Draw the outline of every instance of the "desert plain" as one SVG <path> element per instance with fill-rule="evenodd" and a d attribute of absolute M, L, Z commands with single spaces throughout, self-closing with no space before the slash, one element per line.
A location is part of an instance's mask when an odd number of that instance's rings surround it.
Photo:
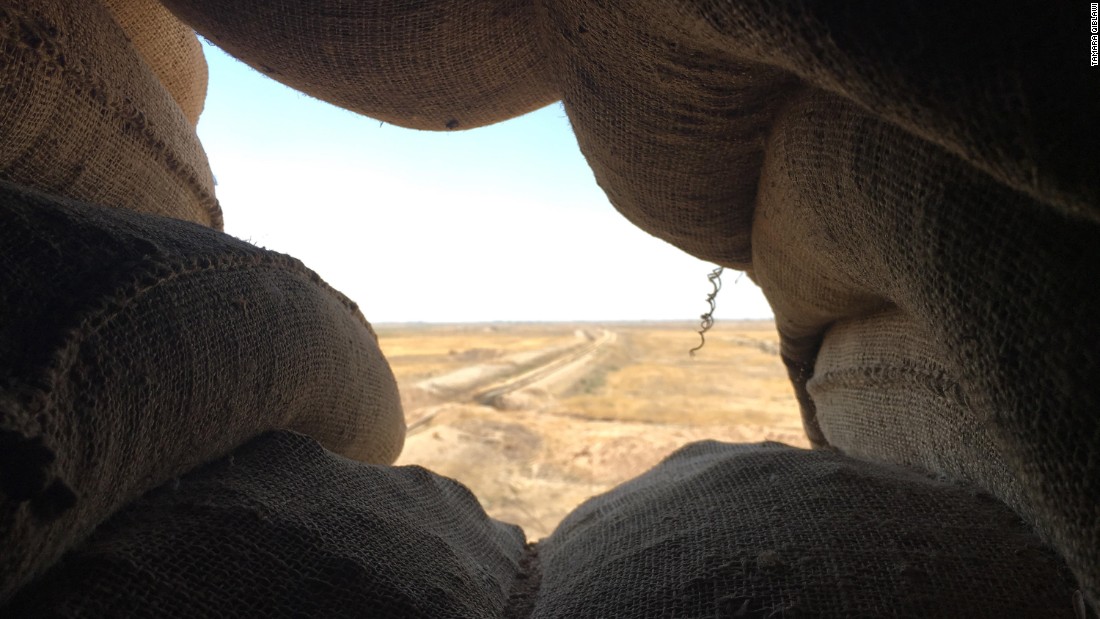
<path fill-rule="evenodd" d="M 688 352 L 700 342 L 694 323 L 606 323 L 381 324 L 374 327 L 400 387 L 409 433 L 397 465 L 418 464 L 470 487 L 490 517 L 521 525 L 531 542 L 549 535 L 560 520 L 580 503 L 642 473 L 684 444 L 705 439 L 733 442 L 775 441 L 807 447 L 795 399 L 778 352 L 778 339 L 771 321 L 719 322 L 706 336 L 706 345 L 693 356 Z"/>

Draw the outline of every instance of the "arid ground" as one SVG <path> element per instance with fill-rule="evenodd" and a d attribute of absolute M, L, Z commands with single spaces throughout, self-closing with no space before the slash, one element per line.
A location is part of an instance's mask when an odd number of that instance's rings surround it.
<path fill-rule="evenodd" d="M 547 536 L 561 519 L 581 502 L 647 470 L 680 445 L 703 439 L 742 442 L 773 440 L 806 447 L 793 394 L 778 354 L 777 336 L 771 321 L 718 323 L 707 335 L 707 345 L 693 357 L 687 352 L 700 341 L 691 323 L 426 325 L 375 325 L 382 345 L 400 384 L 410 436 L 398 464 L 418 464 L 467 484 L 491 516 L 521 525 L 531 541 Z"/>

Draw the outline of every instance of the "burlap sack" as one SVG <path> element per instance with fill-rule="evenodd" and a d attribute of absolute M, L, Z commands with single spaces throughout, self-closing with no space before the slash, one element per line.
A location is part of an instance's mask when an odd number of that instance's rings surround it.
<path fill-rule="evenodd" d="M 196 125 L 205 103 L 208 80 L 207 66 L 200 43 L 192 29 L 179 21 L 156 0 L 102 0 L 125 33 L 135 49 L 177 103 L 192 126 Z"/>
<path fill-rule="evenodd" d="M 400 125 L 440 129 L 469 127 L 521 113 L 560 94 L 586 156 L 614 204 L 634 223 L 700 257 L 752 271 L 775 306 L 794 383 L 814 443 L 975 480 L 1030 518 L 1069 560 L 1094 603 L 1100 600 L 1100 475 L 1097 471 L 1100 345 L 1092 280 L 1100 249 L 1100 176 L 1094 172 L 1100 157 L 1100 73 L 1087 71 L 1083 39 L 1088 12 L 1073 3 L 1006 5 L 985 0 L 965 4 L 851 3 L 565 0 L 502 7 L 478 2 L 375 2 L 351 6 L 323 0 L 254 1 L 170 0 L 165 6 L 252 65 L 308 93 Z"/>
<path fill-rule="evenodd" d="M 431 129 L 476 126 L 530 110 L 560 94 L 596 176 L 616 207 L 639 226 L 701 258 L 744 269 L 749 264 L 749 231 L 756 180 L 772 116 L 800 80 L 844 95 L 919 136 L 939 144 L 1008 185 L 1048 201 L 1053 207 L 1100 218 L 1100 187 L 1094 167 L 1100 155 L 1097 77 L 1085 70 L 1082 46 L 1066 33 L 1083 31 L 1088 13 L 1067 3 L 1007 7 L 991 0 L 955 5 L 861 3 L 842 6 L 752 0 L 745 2 L 555 0 L 536 6 L 513 2 L 504 6 L 478 1 L 336 3 L 325 0 L 290 0 L 223 3 L 215 0 L 166 0 L 164 4 L 221 46 L 272 77 L 325 100 L 396 124 Z"/>
<path fill-rule="evenodd" d="M 234 3 L 232 10 L 213 0 L 168 0 L 171 10 L 248 61 L 286 71 L 320 55 L 333 66 L 377 67 L 377 72 L 316 71 L 316 83 L 296 77 L 286 82 L 339 104 L 345 91 L 393 92 L 354 109 L 396 122 L 439 129 L 439 110 L 466 102 L 484 107 L 486 121 L 505 111 L 462 86 L 382 61 L 378 53 L 400 60 L 430 53 L 433 68 L 467 61 L 455 51 L 491 38 L 537 47 L 551 62 L 514 64 L 487 53 L 481 71 L 510 75 L 516 85 L 549 83 L 545 92 L 560 92 L 583 151 L 615 206 L 637 225 L 701 258 L 752 271 L 775 307 L 787 361 L 812 441 L 870 458 L 909 464 L 978 483 L 1034 521 L 1068 558 L 1094 603 L 1100 600 L 1100 416 L 1098 301 L 1092 285 L 1098 263 L 1100 204 L 1100 73 L 1087 71 L 1082 38 L 1088 14 L 1073 3 L 1006 5 L 988 0 L 965 4 L 852 3 L 560 0 L 542 2 L 539 9 L 452 29 L 451 13 L 480 3 L 435 2 L 434 29 L 400 20 L 390 31 L 401 45 L 360 48 L 346 43 L 373 32 L 357 16 L 382 8 L 359 9 L 350 17 L 319 1 Z M 429 9 L 424 3 L 383 3 L 388 16 Z"/>
<path fill-rule="evenodd" d="M 552 618 L 874 617 L 1074 618 L 1072 576 L 1061 561 L 1004 505 L 970 487 L 942 483 L 899 469 L 867 464 L 835 454 L 798 450 L 775 444 L 751 445 L 696 444 L 683 449 L 649 473 L 578 508 L 549 539 L 526 551 L 519 529 L 489 520 L 466 488 L 416 467 L 360 466 L 325 451 L 307 437 L 274 432 L 257 439 L 224 459 L 146 495 L 108 522 L 3 610 L 15 616 L 237 617 Z"/>
<path fill-rule="evenodd" d="M 270 433 L 251 442 L 229 456 L 150 493 L 99 528 L 91 538 L 38 581 L 29 586 L 3 611 L 19 617 L 241 618 L 248 617 L 502 618 L 524 556 L 524 537 L 519 528 L 490 520 L 467 488 L 417 467 L 362 466 L 326 451 L 308 437 L 289 433 Z"/>
<path fill-rule="evenodd" d="M 536 4 L 523 0 L 467 0 L 462 2 L 303 0 L 224 2 L 217 0 L 171 0 L 163 4 L 209 39 L 273 79 L 342 107 L 405 127 L 440 130 L 465 129 L 500 121 L 546 105 L 559 98 L 546 70 L 547 59 L 541 50 Z"/>
<path fill-rule="evenodd" d="M 908 465 L 952 479 L 962 479 L 983 486 L 1025 515 L 1034 516 L 1015 476 L 1006 462 L 998 441 L 989 429 L 988 417 L 968 406 L 957 368 L 949 359 L 951 355 L 936 343 L 936 333 L 902 310 L 894 307 L 867 316 L 840 320 L 827 330 L 807 388 L 815 405 L 816 421 L 826 442 L 856 457 Z"/>
<path fill-rule="evenodd" d="M 11 0 L 0 8 L 0 179 L 87 202 L 168 216 L 218 228 L 222 225 L 221 212 L 213 193 L 213 178 L 191 121 L 99 0 Z"/>
<path fill-rule="evenodd" d="M 1058 548 L 1093 595 L 1100 591 L 1100 475 L 1095 465 L 1100 457 L 1100 386 L 1095 379 L 1100 362 L 1100 297 L 1094 287 L 1100 256 L 1100 225 L 1053 210 L 1006 186 L 932 144 L 912 137 L 842 98 L 809 90 L 785 108 L 768 143 L 753 234 L 755 275 L 775 309 L 786 357 L 813 367 L 805 386 L 813 406 L 806 411 L 828 445 L 865 457 L 919 466 L 950 477 L 973 480 L 1033 521 Z"/>
<path fill-rule="evenodd" d="M 741 0 L 737 2 L 675 0 L 667 5 L 670 21 L 710 57 L 730 56 L 754 60 L 787 71 L 815 87 L 836 93 L 910 133 L 937 145 L 1008 186 L 1037 198 L 1051 208 L 1100 219 L 1100 175 L 1095 174 L 1100 155 L 1100 73 L 1089 69 L 1084 39 L 1089 14 L 1086 6 L 1069 3 L 974 1 L 963 3 L 853 2 L 835 3 L 794 0 Z M 587 12 L 594 1 L 576 0 Z"/>
<path fill-rule="evenodd" d="M 356 306 L 292 258 L 263 250 L 196 224 L 55 199 L 0 183 L 0 395 L 0 601 L 7 597 L 118 508 L 166 480 L 225 453 L 265 429 L 287 428 L 310 434 L 326 446 L 346 456 L 370 462 L 393 462 L 403 445 L 404 423 L 395 382 L 371 329 Z"/>
<path fill-rule="evenodd" d="M 557 617 L 834 617 L 838 618 L 877 617 L 1073 617 L 1073 578 L 1062 562 L 1006 506 L 968 486 L 938 482 L 902 469 L 865 463 L 834 453 L 800 450 L 773 443 L 738 445 L 704 442 L 684 447 L 652 471 L 578 507 L 538 549 L 542 578 L 532 618 Z"/>

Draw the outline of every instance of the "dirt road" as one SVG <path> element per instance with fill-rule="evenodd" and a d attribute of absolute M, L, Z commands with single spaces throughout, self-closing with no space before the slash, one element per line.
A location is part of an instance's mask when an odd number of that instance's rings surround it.
<path fill-rule="evenodd" d="M 444 375 L 419 382 L 413 387 L 443 398 L 450 403 L 471 402 L 504 410 L 520 408 L 529 398 L 517 398 L 513 395 L 524 391 L 541 395 L 559 393 L 584 376 L 598 359 L 602 350 L 616 341 L 618 335 L 607 329 L 593 330 L 578 330 L 574 335 L 579 342 L 571 345 L 561 345 L 542 350 L 511 355 L 485 363 L 470 365 Z M 440 414 L 450 409 L 446 406 L 430 405 L 406 412 L 409 435 L 420 431 Z"/>
<path fill-rule="evenodd" d="M 542 390 L 552 394 L 560 393 L 586 374 L 598 359 L 600 352 L 607 346 L 615 342 L 617 335 L 611 331 L 602 329 L 598 331 L 584 331 L 580 333 L 588 341 L 540 366 L 539 366 L 482 390 L 474 395 L 474 401 L 483 404 L 505 409 L 509 408 L 507 396 L 520 391 Z"/>

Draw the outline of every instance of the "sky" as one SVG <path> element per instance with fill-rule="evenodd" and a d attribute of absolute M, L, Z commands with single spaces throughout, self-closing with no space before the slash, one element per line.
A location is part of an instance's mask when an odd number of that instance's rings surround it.
<path fill-rule="evenodd" d="M 506 122 L 467 131 L 432 132 L 404 129 L 346 111 L 286 88 L 204 42 L 210 73 L 208 99 L 197 129 L 209 157 L 229 234 L 300 259 L 329 283 L 357 302 L 371 322 L 695 320 L 707 309 L 708 273 L 715 268 L 636 228 L 612 208 L 579 151 L 566 114 L 559 103 Z M 771 312 L 759 289 L 747 278 L 727 270 L 715 319 L 771 318 Z"/>

